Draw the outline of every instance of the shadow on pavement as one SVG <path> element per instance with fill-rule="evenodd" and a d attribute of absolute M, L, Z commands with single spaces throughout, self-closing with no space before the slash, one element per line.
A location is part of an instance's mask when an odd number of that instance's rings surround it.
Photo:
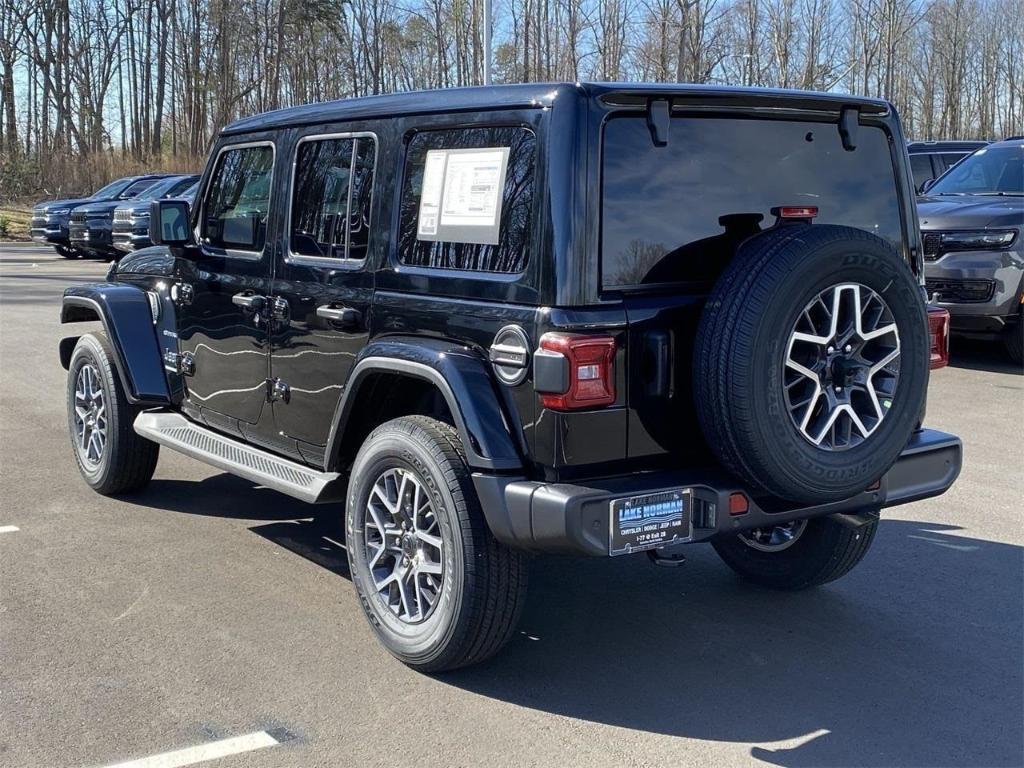
<path fill-rule="evenodd" d="M 955 367 L 988 372 L 1024 375 L 1024 369 L 1011 361 L 1004 345 L 1001 340 L 983 340 L 955 336 L 950 340 L 951 366 Z"/>
<path fill-rule="evenodd" d="M 956 526 L 884 519 L 871 552 L 857 569 L 830 586 L 804 593 L 774 593 L 740 582 L 707 547 L 693 547 L 683 568 L 659 569 L 642 557 L 608 559 L 538 558 L 531 563 L 530 595 L 515 639 L 501 655 L 483 666 L 438 676 L 447 685 L 538 711 L 644 732 L 753 745 L 750 757 L 783 766 L 902 765 L 1020 766 L 1024 761 L 1024 688 L 1021 639 L 1024 632 L 1024 551 L 1022 547 L 956 535 Z M 251 531 L 343 578 L 349 578 L 339 505 L 323 505 L 310 521 L 311 507 L 228 475 L 216 475 L 200 482 L 157 480 L 130 501 L 187 513 L 266 522 Z"/>
<path fill-rule="evenodd" d="M 761 744 L 750 755 L 773 764 L 794 766 L 903 765 L 1021 765 L 1024 755 L 1024 703 L 1022 699 L 1022 610 L 1024 606 L 1024 551 L 1020 547 L 948 535 L 948 526 L 884 520 L 872 551 L 857 569 L 833 585 L 805 593 L 775 593 L 740 583 L 708 548 L 695 548 L 686 567 L 670 570 L 653 567 L 642 557 L 612 560 L 538 559 L 533 563 L 530 595 L 517 638 L 503 654 L 484 666 L 441 676 L 451 685 L 528 708 L 636 730 L 708 740 Z"/>

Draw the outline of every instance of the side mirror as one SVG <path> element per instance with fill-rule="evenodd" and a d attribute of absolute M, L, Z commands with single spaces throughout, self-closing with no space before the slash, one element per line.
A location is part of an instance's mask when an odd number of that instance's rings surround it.
<path fill-rule="evenodd" d="M 190 241 L 189 220 L 189 203 L 184 200 L 165 199 L 152 201 L 150 209 L 149 238 L 154 245 L 181 246 L 185 245 Z"/>
<path fill-rule="evenodd" d="M 933 178 L 925 181 L 920 185 L 918 192 L 919 194 L 924 195 L 934 184 L 937 179 Z"/>

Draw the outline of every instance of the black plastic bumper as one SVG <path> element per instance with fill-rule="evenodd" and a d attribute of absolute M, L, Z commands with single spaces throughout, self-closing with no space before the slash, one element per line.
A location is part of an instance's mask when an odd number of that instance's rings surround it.
<path fill-rule="evenodd" d="M 950 487 L 960 473 L 963 449 L 958 437 L 927 428 L 916 433 L 898 459 L 876 487 L 844 501 L 801 508 L 775 499 L 750 499 L 748 512 L 735 516 L 729 515 L 729 496 L 746 490 L 729 474 L 711 469 L 652 473 L 603 480 L 586 486 L 543 482 L 478 473 L 472 476 L 492 533 L 501 541 L 518 549 L 539 552 L 559 552 L 603 556 L 609 555 L 609 506 L 614 499 L 685 487 L 694 489 L 695 506 L 691 541 L 702 541 L 748 529 L 780 524 L 791 520 L 878 509 L 940 495 Z"/>

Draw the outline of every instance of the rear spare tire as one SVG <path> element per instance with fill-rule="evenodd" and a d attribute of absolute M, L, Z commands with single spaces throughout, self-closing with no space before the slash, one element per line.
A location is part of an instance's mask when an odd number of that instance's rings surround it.
<path fill-rule="evenodd" d="M 694 389 L 698 417 L 707 442 L 720 461 L 753 491 L 804 503 L 824 503 L 854 496 L 879 479 L 896 460 L 915 429 L 923 408 L 928 378 L 929 340 L 925 309 L 919 283 L 889 242 L 859 229 L 829 225 L 786 224 L 746 240 L 720 278 L 706 304 L 698 331 L 694 361 Z"/>

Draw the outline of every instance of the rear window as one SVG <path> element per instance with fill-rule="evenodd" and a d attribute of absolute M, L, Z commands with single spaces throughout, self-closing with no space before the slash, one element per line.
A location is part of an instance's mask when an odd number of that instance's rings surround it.
<path fill-rule="evenodd" d="M 612 289 L 657 284 L 713 281 L 742 240 L 774 223 L 770 208 L 785 205 L 816 205 L 820 211 L 814 223 L 841 224 L 873 232 L 901 248 L 902 230 L 896 184 L 887 135 L 882 129 L 860 126 L 855 151 L 845 151 L 835 123 L 678 116 L 671 121 L 668 146 L 654 146 L 645 117 L 612 118 L 604 127 L 601 285 Z"/>

